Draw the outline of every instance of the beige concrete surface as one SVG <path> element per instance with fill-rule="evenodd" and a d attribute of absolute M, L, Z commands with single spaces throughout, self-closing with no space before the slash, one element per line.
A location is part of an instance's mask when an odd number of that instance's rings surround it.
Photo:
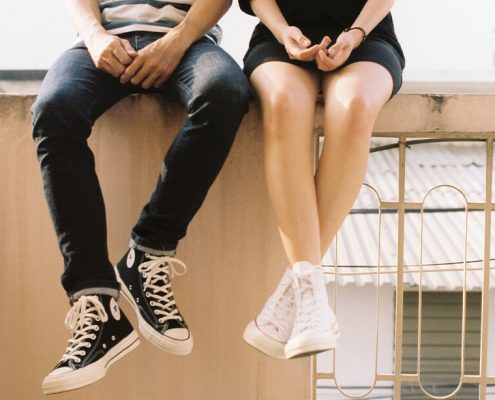
<path fill-rule="evenodd" d="M 288 399 L 299 400 L 309 398 L 310 372 L 309 360 L 277 361 L 258 354 L 240 339 L 245 325 L 257 313 L 278 280 L 286 264 L 265 190 L 262 163 L 262 144 L 257 111 L 253 104 L 251 113 L 244 121 L 233 149 L 219 178 L 211 189 L 204 206 L 191 224 L 187 238 L 180 245 L 177 256 L 188 264 L 188 273 L 174 282 L 176 298 L 193 332 L 195 344 L 192 354 L 184 357 L 172 356 L 158 350 L 144 340 L 136 350 L 112 366 L 104 379 L 88 388 L 56 396 L 57 399 L 221 400 Z M 69 306 L 59 282 L 62 262 L 41 188 L 40 177 L 32 140 L 29 110 L 34 98 L 30 96 L 2 96 L 0 101 L 0 251 L 2 262 L 0 272 L 0 400 L 27 400 L 42 399 L 40 383 L 63 353 L 69 334 L 62 323 Z M 110 256 L 113 262 L 117 262 L 128 245 L 130 229 L 154 187 L 164 152 L 185 115 L 181 109 L 161 99 L 145 96 L 127 98 L 98 121 L 91 141 L 106 202 Z M 136 322 L 126 303 L 121 301 L 126 312 Z"/>
<path fill-rule="evenodd" d="M 241 337 L 244 326 L 257 312 L 274 288 L 286 264 L 266 193 L 262 160 L 262 136 L 259 111 L 253 102 L 224 168 L 211 190 L 204 205 L 192 223 L 187 236 L 179 245 L 178 256 L 188 264 L 188 273 L 174 282 L 176 298 L 194 334 L 196 347 L 190 356 L 176 357 L 165 354 L 144 341 L 135 351 L 114 365 L 104 379 L 88 388 L 57 396 L 56 399 L 229 400 L 303 400 L 310 397 L 310 360 L 276 361 L 259 354 L 243 343 Z M 29 110 L 34 96 L 0 95 L 0 251 L 2 263 L 0 270 L 0 400 L 42 399 L 40 381 L 57 361 L 65 348 L 68 332 L 62 323 L 69 306 L 59 282 L 62 263 L 42 192 L 38 164 L 35 158 Z M 115 263 L 125 250 L 129 240 L 129 231 L 154 187 L 163 155 L 184 117 L 182 109 L 162 98 L 150 96 L 134 96 L 121 101 L 97 122 L 91 141 L 106 202 L 110 257 Z M 487 95 L 442 95 L 398 95 L 384 109 L 377 124 L 377 131 L 413 132 L 452 131 L 484 132 L 495 128 L 495 97 Z M 126 313 L 136 320 L 125 303 L 121 302 Z"/>

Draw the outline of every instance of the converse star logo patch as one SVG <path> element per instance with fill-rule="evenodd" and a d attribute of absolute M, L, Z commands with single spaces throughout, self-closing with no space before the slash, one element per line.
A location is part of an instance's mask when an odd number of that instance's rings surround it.
<path fill-rule="evenodd" d="M 133 266 L 135 259 L 135 253 L 134 248 L 131 248 L 128 254 L 127 259 L 127 260 L 126 264 L 128 268 L 131 268 Z"/>
<path fill-rule="evenodd" d="M 110 302 L 110 309 L 111 313 L 115 320 L 120 320 L 120 310 L 118 306 L 117 302 L 113 297 Z"/>

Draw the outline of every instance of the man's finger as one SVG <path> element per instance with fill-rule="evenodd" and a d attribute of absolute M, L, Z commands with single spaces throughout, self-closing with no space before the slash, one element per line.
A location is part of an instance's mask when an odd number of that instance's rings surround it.
<path fill-rule="evenodd" d="M 106 59 L 102 59 L 100 63 L 100 67 L 99 68 L 114 77 L 118 79 L 119 75 L 118 73 Z"/>
<path fill-rule="evenodd" d="M 105 62 L 108 63 L 117 74 L 117 77 L 120 77 L 125 70 L 125 66 L 121 64 L 119 60 L 116 57 L 112 56 L 111 57 L 105 58 L 104 59 Z"/>
<path fill-rule="evenodd" d="M 145 89 L 148 89 L 154 85 L 158 78 L 158 74 L 154 73 L 153 73 L 144 78 L 145 79 L 141 82 L 141 86 Z"/>
<path fill-rule="evenodd" d="M 163 75 L 158 79 L 156 81 L 153 85 L 154 88 L 159 88 L 167 81 L 170 76 L 170 74 L 166 74 L 168 75 Z"/>
<path fill-rule="evenodd" d="M 118 46 L 113 50 L 113 54 L 121 64 L 126 65 L 130 64 L 132 62 L 132 58 L 130 57 L 123 47 L 124 46 Z"/>
<path fill-rule="evenodd" d="M 137 52 L 132 46 L 129 41 L 125 39 L 122 39 L 120 40 L 123 48 L 130 57 L 133 58 L 137 57 L 138 53 Z"/>
<path fill-rule="evenodd" d="M 144 79 L 148 76 L 150 72 L 148 68 L 143 64 L 141 68 L 137 71 L 133 77 L 131 77 L 130 82 L 135 85 L 140 85 Z"/>
<path fill-rule="evenodd" d="M 132 63 L 130 64 L 122 75 L 120 79 L 121 83 L 126 83 L 133 77 L 134 77 L 138 70 L 142 67 L 143 63 L 144 62 L 142 57 L 139 57 L 134 59 Z"/>

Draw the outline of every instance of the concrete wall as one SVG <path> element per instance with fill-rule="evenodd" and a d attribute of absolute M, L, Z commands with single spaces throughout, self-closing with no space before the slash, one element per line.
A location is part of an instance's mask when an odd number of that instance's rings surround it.
<path fill-rule="evenodd" d="M 195 348 L 190 356 L 174 357 L 158 350 L 144 340 L 136 350 L 113 366 L 104 379 L 87 388 L 58 396 L 58 399 L 222 400 L 285 399 L 309 399 L 310 360 L 276 361 L 259 354 L 244 343 L 241 337 L 245 325 L 259 310 L 281 275 L 285 261 L 265 190 L 262 162 L 262 134 L 259 128 L 257 111 L 254 104 L 250 115 L 245 119 L 226 165 L 210 192 L 204 206 L 191 224 L 187 238 L 179 246 L 178 255 L 189 267 L 187 274 L 173 283 L 176 297 L 195 337 Z M 40 177 L 32 140 L 29 110 L 34 98 L 30 96 L 0 96 L 0 253 L 3 261 L 0 270 L 0 400 L 42 399 L 40 383 L 45 374 L 51 370 L 65 349 L 68 332 L 62 324 L 69 305 L 59 282 L 62 262 L 41 188 Z M 153 189 L 164 153 L 184 117 L 181 109 L 158 98 L 142 96 L 125 99 L 98 121 L 91 140 L 107 208 L 110 260 L 117 262 L 128 245 L 130 229 Z M 136 321 L 129 307 L 121 301 L 126 314 Z"/>
<path fill-rule="evenodd" d="M 262 159 L 262 135 L 258 108 L 253 104 L 242 125 L 235 144 L 224 168 L 178 250 L 178 255 L 189 267 L 188 273 L 174 283 L 176 296 L 195 336 L 195 349 L 189 357 L 174 357 L 159 351 L 145 342 L 135 351 L 112 367 L 105 379 L 85 389 L 58 396 L 58 399 L 91 399 L 250 400 L 302 400 L 310 398 L 310 362 L 306 359 L 287 362 L 273 360 L 257 353 L 242 342 L 241 335 L 245 324 L 257 313 L 277 282 L 286 263 L 265 189 Z M 0 272 L 0 399 L 42 399 L 40 383 L 46 373 L 53 367 L 65 348 L 67 333 L 62 321 L 69 307 L 58 279 L 63 267 L 41 188 L 38 167 L 30 134 L 30 108 L 34 97 L 0 95 L 0 253 L 2 257 Z M 91 141 L 106 202 L 110 258 L 115 263 L 126 249 L 130 229 L 153 188 L 163 155 L 184 117 L 183 110 L 156 96 L 127 97 L 97 122 Z M 376 131 L 411 132 L 430 132 L 440 129 L 459 132 L 490 132 L 495 125 L 495 104 L 495 96 L 431 96 L 399 95 L 387 105 L 376 126 Z M 123 304 L 124 311 L 135 320 L 127 305 Z"/>

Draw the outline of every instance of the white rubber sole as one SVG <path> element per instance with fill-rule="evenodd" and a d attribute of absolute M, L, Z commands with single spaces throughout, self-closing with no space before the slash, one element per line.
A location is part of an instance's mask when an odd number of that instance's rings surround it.
<path fill-rule="evenodd" d="M 129 335 L 117 344 L 103 357 L 94 363 L 83 368 L 58 375 L 45 377 L 42 383 L 42 391 L 46 395 L 64 392 L 81 388 L 95 382 L 104 377 L 109 367 L 115 362 L 126 355 L 138 346 L 140 343 L 137 333 L 133 331 Z"/>
<path fill-rule="evenodd" d="M 250 345 L 259 351 L 274 358 L 279 359 L 287 359 L 284 349 L 285 347 L 285 343 L 279 342 L 271 338 L 263 333 L 256 325 L 255 321 L 251 321 L 247 326 L 244 331 L 243 335 L 243 339 Z"/>
<path fill-rule="evenodd" d="M 333 349 L 336 347 L 337 341 L 339 334 L 333 332 L 329 335 L 313 334 L 302 334 L 290 340 L 285 347 L 285 354 L 287 359 L 310 356 L 315 354 Z"/>
<path fill-rule="evenodd" d="M 174 355 L 186 355 L 192 352 L 193 344 L 193 339 L 191 333 L 188 339 L 182 340 L 174 339 L 161 334 L 158 332 L 140 315 L 139 308 L 135 302 L 132 295 L 120 277 L 117 269 L 115 269 L 118 281 L 121 283 L 121 292 L 123 293 L 124 297 L 130 304 L 133 308 L 137 316 L 139 325 L 139 330 L 144 337 L 151 343 L 160 349 Z"/>

